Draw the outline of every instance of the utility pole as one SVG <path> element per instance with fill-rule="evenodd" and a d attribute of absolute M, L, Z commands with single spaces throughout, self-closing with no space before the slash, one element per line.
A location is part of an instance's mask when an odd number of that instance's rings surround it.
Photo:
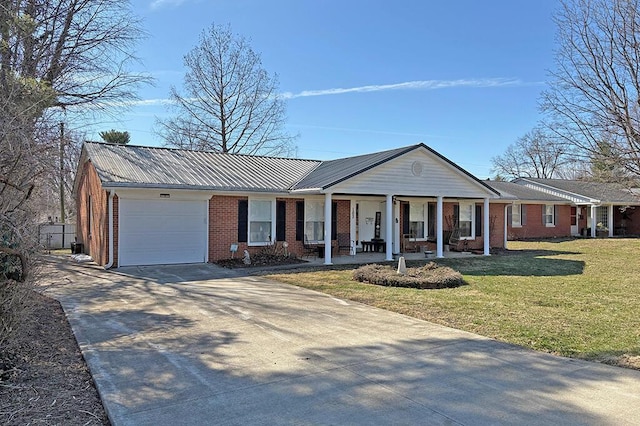
<path fill-rule="evenodd" d="M 64 224 L 66 220 L 65 213 L 65 204 L 64 181 L 64 122 L 60 122 L 60 153 L 59 157 L 60 175 L 59 189 L 60 199 L 60 222 Z"/>

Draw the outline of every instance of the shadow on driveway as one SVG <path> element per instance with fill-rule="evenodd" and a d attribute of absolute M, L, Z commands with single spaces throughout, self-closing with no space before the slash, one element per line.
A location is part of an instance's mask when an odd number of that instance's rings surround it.
<path fill-rule="evenodd" d="M 215 277 L 215 269 L 209 269 L 210 278 L 202 280 L 203 270 L 190 275 L 179 267 L 159 267 L 155 273 L 107 272 L 96 267 L 59 261 L 48 264 L 48 291 L 62 302 L 114 425 L 237 424 L 633 424 L 640 416 L 640 372 L 537 353 L 470 334 L 356 303 L 339 300 L 323 294 L 254 277 Z M 182 277 L 181 283 L 164 277 Z"/>

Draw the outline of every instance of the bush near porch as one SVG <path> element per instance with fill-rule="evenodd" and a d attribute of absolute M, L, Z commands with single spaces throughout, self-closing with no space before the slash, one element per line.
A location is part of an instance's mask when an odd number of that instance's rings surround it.
<path fill-rule="evenodd" d="M 633 368 L 640 369 L 640 268 L 637 260 L 640 256 L 640 239 L 578 239 L 538 242 L 509 242 L 510 250 L 488 257 L 472 257 L 457 259 L 439 259 L 438 263 L 452 267 L 463 274 L 466 286 L 430 291 L 407 288 L 385 287 L 358 282 L 352 279 L 353 269 L 303 271 L 269 276 L 274 279 L 327 293 L 337 297 L 356 301 L 545 352 Z"/>

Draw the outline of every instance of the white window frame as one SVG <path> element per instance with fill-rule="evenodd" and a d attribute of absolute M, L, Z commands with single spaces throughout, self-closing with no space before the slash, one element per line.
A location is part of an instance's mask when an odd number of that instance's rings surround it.
<path fill-rule="evenodd" d="M 517 228 L 522 227 L 522 204 L 520 203 L 513 203 L 512 206 L 511 226 Z M 517 216 L 517 221 L 516 219 Z"/>
<path fill-rule="evenodd" d="M 546 204 L 544 207 L 544 211 L 543 215 L 544 221 L 546 227 L 555 227 L 555 205 L 551 204 Z M 551 220 L 550 222 L 546 219 L 550 218 Z"/>
<path fill-rule="evenodd" d="M 411 223 L 422 222 L 422 235 L 417 234 L 412 236 L 418 240 L 425 240 L 428 236 L 428 231 L 427 227 L 428 223 L 428 207 L 427 203 L 409 202 L 409 220 L 410 232 L 411 230 Z M 412 216 L 412 209 L 417 209 L 422 208 L 422 215 L 418 214 Z M 420 220 L 411 220 L 413 219 L 422 219 Z"/>
<path fill-rule="evenodd" d="M 458 202 L 458 226 L 461 231 L 460 239 L 467 240 L 475 240 L 475 202 Z M 470 235 L 462 235 L 462 228 L 460 225 L 462 224 L 463 210 L 466 207 L 468 207 L 468 213 L 470 213 Z M 469 220 L 465 220 L 464 222 L 469 222 Z"/>
<path fill-rule="evenodd" d="M 304 232 L 307 237 L 311 243 L 319 243 L 324 242 L 324 232 L 326 223 L 325 212 L 325 204 L 324 200 L 317 200 L 312 199 L 308 200 L 305 200 L 304 223 Z M 312 235 L 308 232 L 307 223 L 315 223 L 322 224 L 322 230 L 321 235 Z M 319 210 L 315 210 L 320 213 L 321 220 L 310 220 L 315 218 L 311 218 L 310 215 L 311 210 L 310 205 L 312 203 L 318 206 Z"/>
<path fill-rule="evenodd" d="M 609 226 L 609 206 L 596 206 L 596 229 L 599 231 L 603 231 L 608 230 Z"/>
<path fill-rule="evenodd" d="M 247 230 L 248 231 L 247 240 L 249 246 L 266 246 L 272 244 L 275 235 L 276 219 L 275 221 L 276 213 L 276 202 L 275 198 L 256 198 L 250 197 L 248 201 L 248 207 Z M 270 227 L 269 234 L 266 241 L 254 241 L 252 238 L 252 228 L 251 226 L 252 222 L 267 222 L 263 220 L 252 220 L 253 212 L 253 204 L 256 202 L 270 202 Z"/>

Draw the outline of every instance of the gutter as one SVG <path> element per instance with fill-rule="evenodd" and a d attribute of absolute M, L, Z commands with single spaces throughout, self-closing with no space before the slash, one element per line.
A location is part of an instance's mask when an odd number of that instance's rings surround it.
<path fill-rule="evenodd" d="M 114 261 L 114 231 L 113 216 L 114 218 L 113 211 L 113 198 L 115 194 L 115 191 L 109 191 L 108 205 L 109 227 L 108 231 L 109 243 L 109 259 L 108 263 L 104 267 L 104 269 L 107 270 L 113 267 Z"/>

